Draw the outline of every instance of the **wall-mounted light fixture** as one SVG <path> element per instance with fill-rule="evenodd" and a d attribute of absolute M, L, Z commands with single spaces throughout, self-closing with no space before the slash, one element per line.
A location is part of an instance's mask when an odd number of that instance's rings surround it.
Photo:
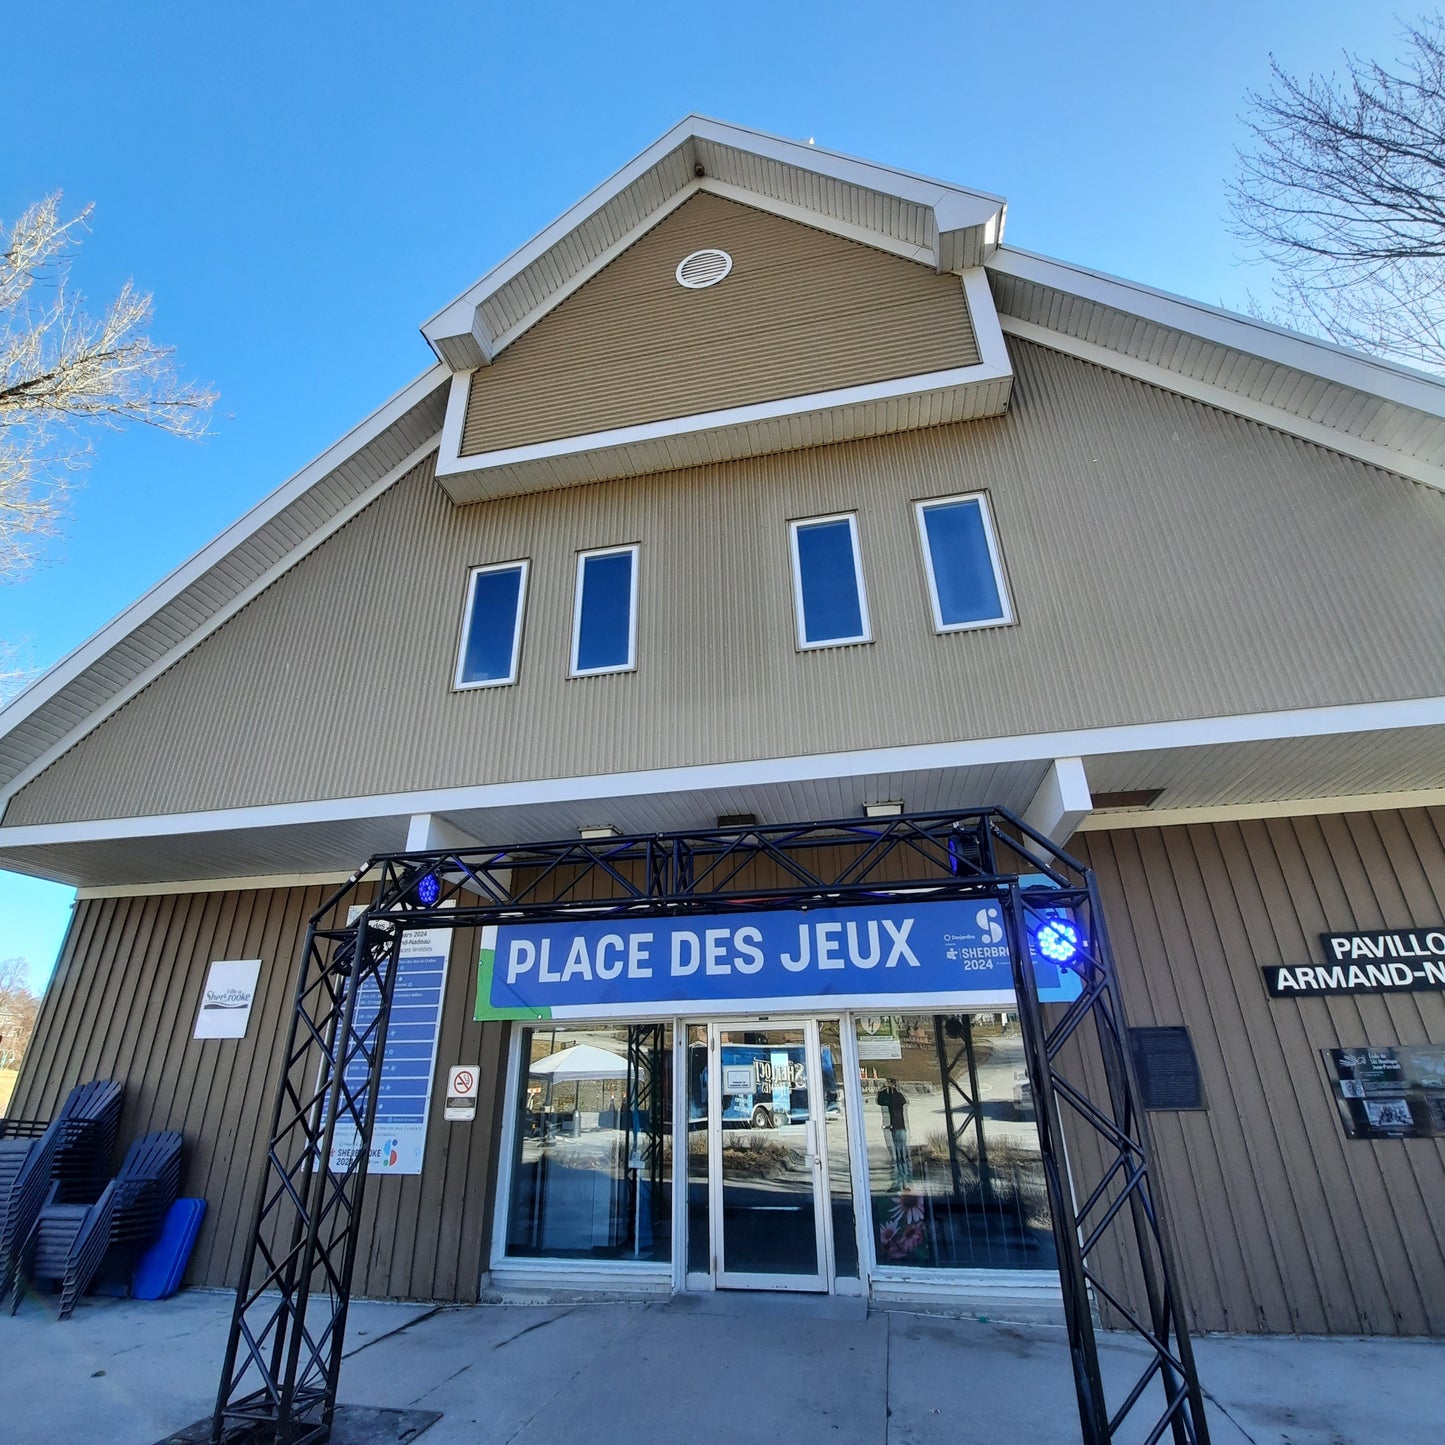
<path fill-rule="evenodd" d="M 865 802 L 863 809 L 865 817 L 872 819 L 899 816 L 904 812 L 904 804 L 900 799 L 891 801 Z"/>
<path fill-rule="evenodd" d="M 620 836 L 619 832 L 614 826 L 605 824 L 583 825 L 578 828 L 579 837 L 583 840 L 603 840 Z"/>

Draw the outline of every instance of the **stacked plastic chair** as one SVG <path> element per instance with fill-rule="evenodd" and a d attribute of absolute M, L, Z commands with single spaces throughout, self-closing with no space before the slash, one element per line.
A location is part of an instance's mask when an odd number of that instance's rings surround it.
<path fill-rule="evenodd" d="M 20 1303 L 23 1285 L 45 1280 L 58 1282 L 60 1295 L 59 1319 L 67 1319 L 107 1258 L 128 1275 L 137 1257 L 159 1234 L 164 1217 L 180 1192 L 182 1136 L 173 1130 L 146 1135 L 131 1144 L 119 1173 L 92 1204 L 60 1202 L 60 1182 L 55 1183 L 30 1232 L 18 1250 L 12 1272 L 12 1315 Z"/>
<path fill-rule="evenodd" d="M 10 1289 L 21 1248 L 32 1230 L 51 1188 L 51 1169 L 55 1154 L 62 1141 L 62 1123 L 57 1119 L 37 1137 L 28 1134 L 0 1136 L 0 1302 Z"/>
<path fill-rule="evenodd" d="M 14 1283 L 19 1256 L 41 1211 L 53 1192 L 57 1198 L 95 1201 L 104 1190 L 119 1122 L 124 1088 L 116 1082 L 96 1080 L 73 1088 L 54 1122 L 13 1119 L 0 1120 L 0 1303 Z"/>
<path fill-rule="evenodd" d="M 73 1089 L 59 1115 L 63 1136 L 52 1166 L 52 1179 L 58 1187 L 58 1203 L 93 1203 L 99 1198 L 110 1176 L 123 1099 L 123 1086 L 112 1081 L 96 1080 Z"/>

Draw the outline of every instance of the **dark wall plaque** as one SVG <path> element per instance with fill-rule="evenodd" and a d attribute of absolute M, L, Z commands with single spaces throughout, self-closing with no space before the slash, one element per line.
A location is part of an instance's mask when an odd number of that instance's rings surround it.
<path fill-rule="evenodd" d="M 1389 1139 L 1445 1136 L 1445 1046 L 1398 1046 L 1381 1048 L 1322 1049 L 1347 1136 L 1356 1139 Z"/>
<path fill-rule="evenodd" d="M 1190 1033 L 1186 1026 L 1130 1028 L 1129 1032 L 1131 1052 L 1142 1095 L 1142 1105 L 1146 1110 L 1159 1111 L 1202 1110 L 1206 1108 L 1202 1081 Z"/>

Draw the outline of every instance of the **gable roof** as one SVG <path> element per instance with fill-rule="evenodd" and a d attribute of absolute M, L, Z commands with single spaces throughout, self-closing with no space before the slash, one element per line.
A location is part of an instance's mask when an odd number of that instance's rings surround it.
<path fill-rule="evenodd" d="M 1041 342 L 1232 410 L 1436 487 L 1445 487 L 1445 382 L 1114 277 L 1002 246 L 1006 204 L 1000 197 L 694 115 L 690 115 L 424 324 L 423 333 L 441 359 L 0 710 L 0 804 L 398 479 L 439 443 L 454 371 L 482 366 L 688 198 L 703 189 L 868 244 L 942 272 L 988 274 L 1003 332 Z"/>
<path fill-rule="evenodd" d="M 1001 197 L 691 114 L 426 322 L 421 330 L 440 360 L 457 372 L 481 367 L 678 205 L 703 189 L 932 265 L 938 272 L 959 272 L 981 265 L 1003 239 L 1005 203 Z"/>

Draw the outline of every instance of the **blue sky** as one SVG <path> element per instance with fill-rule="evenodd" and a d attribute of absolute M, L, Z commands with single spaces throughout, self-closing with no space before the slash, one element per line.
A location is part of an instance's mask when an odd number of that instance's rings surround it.
<path fill-rule="evenodd" d="M 75 0 L 62 7 L 24 7 L 6 18 L 5 103 L 13 123 L 0 174 L 0 217 L 55 189 L 96 211 L 73 281 L 100 304 L 129 276 L 156 295 L 154 334 L 222 394 L 212 437 L 198 446 L 147 433 L 103 434 L 65 535 L 27 581 L 0 589 L 0 637 L 22 643 L 37 668 L 59 659 L 429 364 L 418 324 L 691 110 L 1005 195 L 1010 243 L 1236 309 L 1267 284 L 1259 271 L 1240 266 L 1223 218 L 1245 90 L 1266 85 L 1270 52 L 1293 72 L 1336 69 L 1343 49 L 1388 59 L 1399 51 L 1396 9 L 1364 0 L 1214 0 L 1210 3 L 952 5 L 808 4 L 507 6 L 453 3 L 251 3 L 229 7 Z M 70 890 L 0 875 L 0 957 L 27 956 L 37 985 L 47 978 L 69 914 Z"/>

